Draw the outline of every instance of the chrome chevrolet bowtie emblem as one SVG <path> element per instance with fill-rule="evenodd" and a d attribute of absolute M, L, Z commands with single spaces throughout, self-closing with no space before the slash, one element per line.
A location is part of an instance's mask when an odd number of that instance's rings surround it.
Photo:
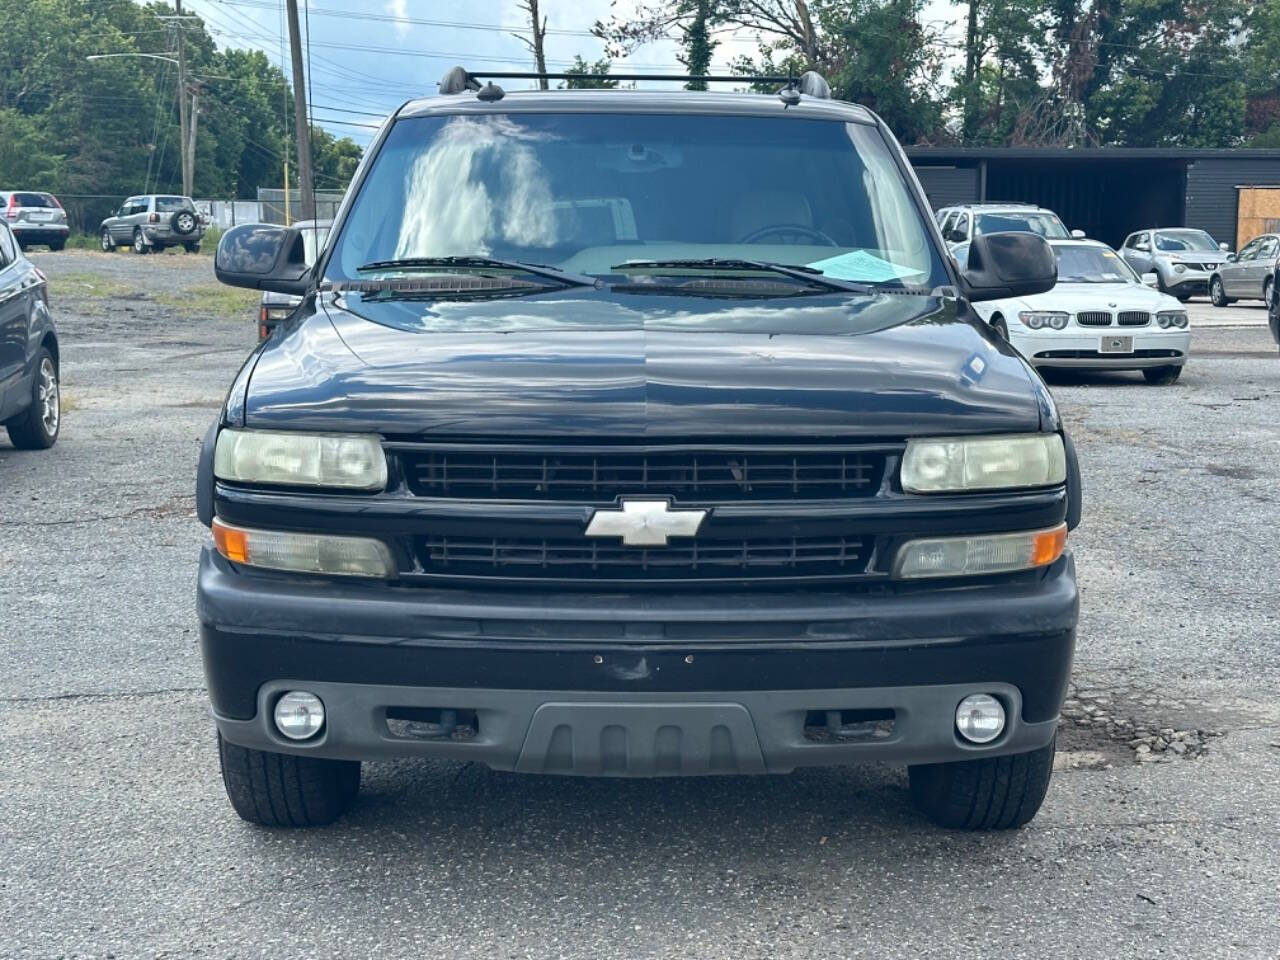
<path fill-rule="evenodd" d="M 624 545 L 631 546 L 667 546 L 669 537 L 693 537 L 708 513 L 707 509 L 671 510 L 668 502 L 661 500 L 623 500 L 620 509 L 599 509 L 593 514 L 585 532 L 588 537 L 620 537 Z"/>

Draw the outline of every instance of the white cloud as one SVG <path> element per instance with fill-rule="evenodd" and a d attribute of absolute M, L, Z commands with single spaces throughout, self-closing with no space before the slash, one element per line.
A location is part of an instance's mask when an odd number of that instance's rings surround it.
<path fill-rule="evenodd" d="M 386 12 L 394 18 L 394 27 L 398 36 L 404 38 L 412 29 L 412 25 L 408 21 L 408 0 L 390 0 L 386 5 Z"/>

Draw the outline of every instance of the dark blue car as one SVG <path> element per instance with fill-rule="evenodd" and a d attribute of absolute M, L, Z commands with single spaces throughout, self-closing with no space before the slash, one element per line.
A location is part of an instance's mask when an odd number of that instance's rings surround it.
<path fill-rule="evenodd" d="M 57 439 L 60 425 L 59 381 L 59 354 L 56 330 L 49 309 L 45 277 L 24 255 L 8 225 L 0 221 L 0 417 L 13 444 L 20 449 L 41 449 L 51 447 Z"/>

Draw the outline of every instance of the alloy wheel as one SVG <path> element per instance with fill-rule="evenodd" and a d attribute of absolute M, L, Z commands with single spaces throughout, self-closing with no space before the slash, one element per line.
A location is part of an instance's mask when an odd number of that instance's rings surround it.
<path fill-rule="evenodd" d="M 100 239 L 101 248 L 104 252 L 108 252 L 112 249 L 113 245 L 109 232 L 103 229 Z"/>
<path fill-rule="evenodd" d="M 60 418 L 60 398 L 57 372 L 51 357 L 45 356 L 42 361 L 39 372 L 38 393 L 38 401 L 41 406 L 41 421 L 47 435 L 51 437 L 57 434 Z"/>

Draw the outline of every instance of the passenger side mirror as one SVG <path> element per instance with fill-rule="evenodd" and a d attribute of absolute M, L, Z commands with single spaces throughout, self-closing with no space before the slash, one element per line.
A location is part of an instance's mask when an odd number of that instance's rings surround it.
<path fill-rule="evenodd" d="M 244 224 L 228 230 L 221 238 L 215 257 L 215 274 L 218 280 L 227 285 L 257 290 L 265 290 L 301 296 L 308 291 L 310 268 L 305 261 L 305 249 L 300 229 L 266 224 Z"/>
<path fill-rule="evenodd" d="M 1225 242 L 1219 242 L 1218 246 L 1221 252 L 1226 252 L 1229 250 L 1229 245 Z"/>
<path fill-rule="evenodd" d="M 1159 284 L 1159 278 L 1157 274 L 1153 272 L 1149 272 L 1141 275 L 1141 283 L 1149 287 L 1158 288 Z"/>
<path fill-rule="evenodd" d="M 1046 292 L 1055 286 L 1057 278 L 1057 266 L 1053 250 L 1044 238 L 1034 234 L 1018 232 L 1006 232 L 975 236 L 970 243 L 966 268 L 960 277 L 963 294 L 971 303 L 1015 297 L 1023 297 Z"/>
<path fill-rule="evenodd" d="M 1085 239 L 1086 235 L 1085 231 L 1078 229 L 1072 229 L 1070 232 L 1072 238 L 1077 239 Z"/>

